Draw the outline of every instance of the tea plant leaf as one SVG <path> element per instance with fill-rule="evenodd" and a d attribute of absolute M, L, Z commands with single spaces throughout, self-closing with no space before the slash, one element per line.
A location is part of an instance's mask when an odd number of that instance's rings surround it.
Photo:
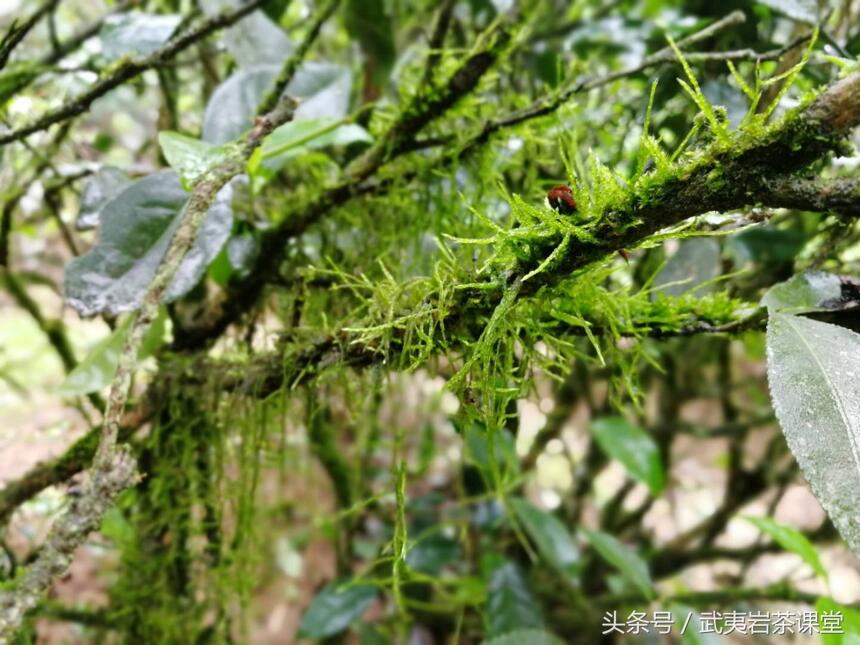
<path fill-rule="evenodd" d="M 810 566 L 817 575 L 826 580 L 828 576 L 815 547 L 802 533 L 793 527 L 781 524 L 768 517 L 745 516 L 744 519 L 752 524 L 761 531 L 771 537 L 774 541 L 785 549 L 798 555 Z"/>
<path fill-rule="evenodd" d="M 116 314 L 133 310 L 138 307 L 166 250 L 189 193 L 183 190 L 176 172 L 166 171 L 148 176 L 129 185 L 102 208 L 101 224 L 98 244 L 86 255 L 75 258 L 66 266 L 64 286 L 67 302 L 83 315 L 88 316 L 101 312 Z M 164 302 L 169 302 L 185 294 L 198 283 L 212 259 L 217 256 L 230 233 L 232 224 L 231 189 L 229 185 L 221 192 L 208 214 L 195 243 L 184 259 L 165 295 Z"/>
<path fill-rule="evenodd" d="M 796 275 L 786 281 L 773 286 L 765 294 L 760 303 L 769 309 L 780 311 L 789 310 L 794 313 L 801 313 L 826 308 L 827 303 L 838 300 L 841 296 L 841 282 L 838 276 L 829 273 L 817 271 L 811 271 Z"/>
<path fill-rule="evenodd" d="M 569 531 L 555 515 L 537 508 L 525 500 L 514 497 L 510 502 L 519 520 L 523 525 L 528 534 L 535 543 L 541 555 L 568 580 L 572 583 L 577 584 L 580 570 L 581 558 L 580 551 Z"/>
<path fill-rule="evenodd" d="M 640 428 L 631 424 L 622 417 L 604 417 L 594 421 L 591 426 L 592 433 L 599 446 L 607 455 L 623 464 L 631 476 L 647 485 L 653 495 L 657 495 L 662 491 L 665 481 L 662 462 L 657 444 L 651 436 Z"/>
<path fill-rule="evenodd" d="M 362 616 L 377 595 L 377 587 L 365 584 L 347 585 L 334 582 L 325 586 L 314 598 L 301 618 L 298 634 L 300 638 L 322 639 L 342 632 Z"/>
<path fill-rule="evenodd" d="M 614 537 L 604 532 L 582 527 L 582 534 L 601 556 L 605 560 L 612 565 L 647 598 L 653 598 L 655 593 L 647 565 L 639 556 Z"/>
<path fill-rule="evenodd" d="M 130 12 L 106 16 L 100 34 L 103 56 L 111 61 L 128 54 L 139 56 L 145 56 L 154 52 L 167 42 L 182 20 L 181 16 L 177 14 L 149 14 L 137 12 Z"/>
<path fill-rule="evenodd" d="M 860 553 L 860 335 L 844 328 L 798 316 L 777 313 L 770 316 L 767 331 L 767 358 L 770 392 L 775 411 L 789 446 L 813 491 L 845 540 L 856 553 Z"/>
<path fill-rule="evenodd" d="M 544 623 L 540 607 L 521 568 L 513 561 L 504 561 L 491 571 L 488 582 L 487 594 L 486 617 L 488 625 L 488 634 L 494 636 L 500 635 L 517 629 L 533 627 L 542 627 Z"/>

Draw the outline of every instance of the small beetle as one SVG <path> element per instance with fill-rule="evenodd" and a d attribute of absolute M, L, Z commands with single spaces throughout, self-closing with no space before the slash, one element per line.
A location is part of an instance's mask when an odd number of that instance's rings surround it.
<path fill-rule="evenodd" d="M 552 208 L 564 215 L 572 215 L 577 209 L 576 204 L 570 187 L 566 185 L 557 185 L 550 189 L 547 194 L 547 201 Z"/>

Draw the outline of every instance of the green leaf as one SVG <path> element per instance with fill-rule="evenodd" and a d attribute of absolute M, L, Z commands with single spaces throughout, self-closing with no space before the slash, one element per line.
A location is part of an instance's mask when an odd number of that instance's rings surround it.
<path fill-rule="evenodd" d="M 342 632 L 362 616 L 377 595 L 377 587 L 364 584 L 348 584 L 332 582 L 324 587 L 314 598 L 302 616 L 299 627 L 298 636 L 302 638 L 322 639 Z"/>
<path fill-rule="evenodd" d="M 268 64 L 280 66 L 283 62 L 292 52 L 294 48 L 287 34 L 269 17 L 260 11 L 255 11 L 225 31 L 223 40 L 228 50 L 240 68 L 250 68 L 264 64 Z M 261 42 L 266 45 L 261 47 Z"/>
<path fill-rule="evenodd" d="M 489 636 L 498 636 L 517 629 L 533 627 L 542 627 L 544 623 L 539 605 L 520 567 L 512 561 L 504 561 L 491 571 L 488 581 L 486 615 Z"/>
<path fill-rule="evenodd" d="M 158 134 L 158 140 L 165 158 L 169 164 L 180 176 L 186 188 L 214 165 L 225 158 L 225 150 L 223 146 L 214 146 L 207 142 L 170 131 L 163 131 Z"/>
<path fill-rule="evenodd" d="M 775 285 L 767 290 L 760 303 L 771 311 L 779 311 L 797 313 L 826 309 L 828 304 L 839 300 L 842 295 L 841 281 L 838 275 L 817 271 L 811 271 L 796 275 L 784 282 Z"/>
<path fill-rule="evenodd" d="M 306 153 L 308 149 L 317 149 L 329 146 L 346 145 L 357 142 L 372 142 L 372 137 L 363 127 L 353 124 L 345 124 L 341 119 L 325 118 L 316 118 L 289 122 L 275 130 L 252 157 L 248 165 L 248 173 L 269 178 L 283 167 L 290 158 Z"/>
<path fill-rule="evenodd" d="M 591 431 L 598 444 L 605 453 L 623 464 L 631 476 L 647 485 L 653 495 L 658 495 L 664 487 L 664 472 L 658 446 L 650 435 L 640 428 L 631 424 L 622 417 L 605 417 L 595 420 L 591 425 Z"/>
<path fill-rule="evenodd" d="M 719 243 L 715 239 L 702 237 L 682 240 L 677 250 L 669 259 L 654 281 L 655 288 L 669 295 L 679 295 L 690 292 L 700 296 L 713 291 L 713 284 L 709 282 L 719 275 L 721 270 L 720 251 Z"/>
<path fill-rule="evenodd" d="M 564 645 L 564 641 L 553 634 L 547 631 L 532 629 L 523 629 L 514 631 L 483 641 L 483 645 Z"/>
<path fill-rule="evenodd" d="M 353 124 L 345 124 L 339 119 L 322 117 L 289 122 L 279 127 L 267 137 L 262 146 L 262 157 L 269 158 L 285 154 L 290 150 L 303 147 L 318 148 L 334 145 L 346 145 L 356 142 L 372 142 L 372 137 L 363 127 Z"/>
<path fill-rule="evenodd" d="M 263 65 L 274 65 L 280 67 L 294 49 L 292 42 L 278 23 L 285 8 L 290 5 L 290 0 L 265 0 L 261 6 L 261 10 L 254 11 L 223 31 L 222 40 L 225 47 L 239 68 L 245 69 Z M 217 15 L 226 8 L 236 9 L 241 6 L 243 0 L 201 0 L 200 4 L 203 11 L 210 17 Z"/>
<path fill-rule="evenodd" d="M 460 544 L 454 539 L 438 531 L 434 531 L 422 538 L 410 548 L 406 556 L 406 561 L 410 568 L 419 571 L 432 575 L 436 575 L 447 565 L 459 560 L 461 556 Z"/>
<path fill-rule="evenodd" d="M 130 177 L 121 169 L 110 166 L 106 166 L 87 178 L 82 189 L 79 212 L 75 222 L 76 230 L 88 230 L 98 226 L 102 207 L 106 204 L 131 182 Z"/>
<path fill-rule="evenodd" d="M 767 357 L 770 392 L 776 414 L 788 444 L 812 489 L 843 537 L 855 553 L 860 553 L 860 335 L 847 329 L 799 316 L 784 314 L 771 314 L 767 330 Z"/>
<path fill-rule="evenodd" d="M 515 443 L 511 433 L 506 430 L 500 430 L 490 434 L 482 425 L 473 424 L 464 428 L 464 439 L 469 458 L 481 471 L 487 485 L 491 487 L 493 479 L 493 470 L 491 466 L 491 456 L 494 452 L 500 473 L 503 477 L 510 473 L 516 473 L 519 469 L 519 462 L 516 455 Z"/>
<path fill-rule="evenodd" d="M 827 597 L 820 597 L 814 607 L 819 617 L 819 627 L 822 645 L 860 645 L 860 610 L 842 605 Z"/>
<path fill-rule="evenodd" d="M 201 137 L 212 144 L 222 144 L 233 140 L 252 126 L 257 107 L 273 84 L 280 70 L 280 65 L 261 65 L 237 71 L 216 88 L 205 110 Z M 340 120 L 347 114 L 352 81 L 349 69 L 340 65 L 318 62 L 307 62 L 299 68 L 284 93 L 301 101 L 295 113 L 294 121 L 325 117 Z"/>
<path fill-rule="evenodd" d="M 581 528 L 583 535 L 601 556 L 605 560 L 612 565 L 648 599 L 655 597 L 655 593 L 646 562 L 631 550 L 614 537 L 601 531 L 585 528 Z"/>
<path fill-rule="evenodd" d="M 129 316 L 108 336 L 93 347 L 86 356 L 67 376 L 59 388 L 59 395 L 64 396 L 83 395 L 100 391 L 109 385 L 115 375 L 120 354 L 135 317 Z M 163 307 L 144 336 L 137 359 L 142 360 L 153 354 L 163 343 L 167 317 Z"/>
<path fill-rule="evenodd" d="M 774 541 L 785 549 L 798 555 L 809 565 L 817 575 L 826 581 L 828 576 L 823 566 L 816 548 L 801 532 L 792 527 L 778 523 L 769 517 L 744 516 L 743 518 L 754 525 L 761 531 L 771 537 Z"/>
<path fill-rule="evenodd" d="M 93 347 L 86 356 L 66 377 L 59 389 L 60 395 L 65 396 L 82 395 L 100 391 L 110 383 L 116 371 L 120 353 L 133 321 L 133 316 L 129 316 L 108 336 Z"/>
<path fill-rule="evenodd" d="M 730 237 L 727 245 L 740 265 L 748 261 L 766 265 L 778 265 L 793 260 L 806 243 L 807 237 L 803 231 L 796 228 L 787 229 L 777 228 L 770 223 L 750 228 Z"/>
<path fill-rule="evenodd" d="M 179 222 L 179 215 L 188 197 L 174 171 L 163 171 L 133 182 L 101 208 L 100 240 L 88 254 L 71 260 L 66 267 L 64 288 L 68 303 L 85 317 L 102 312 L 117 314 L 138 308 Z M 229 184 L 219 194 L 204 221 L 197 239 L 180 266 L 162 301 L 169 302 L 187 293 L 202 277 L 209 263 L 219 252 L 230 233 L 232 225 L 231 188 Z"/>
<path fill-rule="evenodd" d="M 568 530 L 560 520 L 552 514 L 537 508 L 525 500 L 518 498 L 512 498 L 510 502 L 518 518 L 536 545 L 540 553 L 548 563 L 574 584 L 578 582 L 581 560 L 580 551 Z"/>
<path fill-rule="evenodd" d="M 107 16 L 104 20 L 100 33 L 103 56 L 109 60 L 114 60 L 126 55 L 145 56 L 154 52 L 163 46 L 170 38 L 182 20 L 181 14 L 149 14 L 137 12 L 127 12 Z"/>

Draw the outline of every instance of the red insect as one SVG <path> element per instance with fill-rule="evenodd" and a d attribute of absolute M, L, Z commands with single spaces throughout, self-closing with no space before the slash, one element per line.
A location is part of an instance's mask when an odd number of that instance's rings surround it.
<path fill-rule="evenodd" d="M 550 189 L 547 194 L 547 201 L 552 208 L 564 215 L 570 215 L 577 211 L 577 207 L 570 187 L 566 185 L 557 185 Z M 618 253 L 629 265 L 629 254 L 625 249 L 619 249 Z"/>
<path fill-rule="evenodd" d="M 563 215 L 571 215 L 578 209 L 570 187 L 566 185 L 557 185 L 549 190 L 547 194 L 547 198 L 549 205 Z"/>

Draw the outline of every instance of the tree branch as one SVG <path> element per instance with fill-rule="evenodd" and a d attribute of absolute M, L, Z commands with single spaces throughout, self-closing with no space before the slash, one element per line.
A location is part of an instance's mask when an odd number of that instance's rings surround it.
<path fill-rule="evenodd" d="M 54 10 L 60 0 L 47 0 L 19 27 L 14 20 L 0 46 L 0 71 L 6 66 L 13 50 L 46 14 Z"/>
<path fill-rule="evenodd" d="M 318 36 L 323 25 L 329 19 L 339 6 L 341 0 L 328 0 L 318 11 L 313 18 L 309 29 L 302 41 L 286 60 L 273 86 L 258 107 L 257 114 L 262 115 L 268 113 L 273 109 L 291 81 L 310 48 Z"/>
<path fill-rule="evenodd" d="M 149 286 L 121 351 L 115 376 L 112 382 L 95 457 L 82 495 L 71 503 L 68 510 L 56 520 L 43 547 L 36 559 L 17 580 L 13 588 L 0 593 L 0 639 L 13 637 L 28 611 L 35 608 L 44 593 L 58 576 L 68 568 L 74 551 L 91 531 L 98 529 L 104 513 L 113 506 L 118 495 L 136 482 L 138 476 L 135 461 L 128 446 L 118 444 L 122 417 L 130 391 L 139 351 L 146 333 L 157 314 L 164 293 L 172 281 L 184 257 L 195 241 L 198 231 L 218 193 L 232 178 L 243 172 L 248 159 L 269 133 L 293 117 L 294 101 L 286 97 L 271 113 L 259 119 L 246 138 L 237 142 L 232 154 L 209 169 L 193 185 L 190 196 L 180 216 L 180 222 Z"/>
<path fill-rule="evenodd" d="M 802 178 L 789 175 L 783 175 L 764 180 L 760 200 L 762 205 L 800 210 L 822 212 L 831 211 L 846 217 L 860 217 L 860 177 L 849 177 L 827 180 L 823 180 L 816 177 L 806 177 Z"/>
<path fill-rule="evenodd" d="M 150 69 L 160 66 L 195 43 L 221 28 L 232 25 L 261 5 L 264 0 L 251 0 L 236 9 L 218 14 L 204 21 L 197 26 L 173 38 L 162 48 L 143 58 L 123 59 L 109 74 L 98 81 L 87 91 L 73 98 L 68 102 L 29 123 L 13 130 L 0 134 L 0 146 L 16 141 L 85 112 L 95 100 L 117 87 Z"/>

